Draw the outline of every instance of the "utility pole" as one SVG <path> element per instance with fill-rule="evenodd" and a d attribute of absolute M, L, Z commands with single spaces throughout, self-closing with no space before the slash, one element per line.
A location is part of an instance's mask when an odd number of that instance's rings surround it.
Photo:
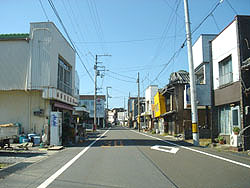
<path fill-rule="evenodd" d="M 193 63 L 192 44 L 191 33 L 190 26 L 190 22 L 188 4 L 188 0 L 184 0 L 185 19 L 186 27 L 186 36 L 187 40 L 188 58 L 189 63 L 190 81 L 190 86 L 191 102 L 191 106 L 192 122 L 193 145 L 198 146 L 199 144 L 199 132 L 197 122 L 198 124 L 198 118 L 196 98 L 196 87 L 195 82 L 194 67 Z"/>
<path fill-rule="evenodd" d="M 123 126 L 125 126 L 125 96 L 124 98 L 124 106 L 123 119 Z"/>
<path fill-rule="evenodd" d="M 108 111 L 109 113 L 108 104 L 108 99 L 112 97 L 109 96 L 108 89 L 113 87 L 109 86 L 107 86 L 106 88 L 106 92 L 107 104 L 107 108 L 106 106 L 107 110 L 107 122 L 106 120 L 108 126 Z"/>
<path fill-rule="evenodd" d="M 140 133 L 140 84 L 139 77 L 139 73 L 138 71 L 138 76 L 137 80 L 138 86 L 138 117 L 137 115 L 138 119 L 138 130 Z"/>
<path fill-rule="evenodd" d="M 95 73 L 94 86 L 95 84 L 94 93 L 94 119 L 93 132 L 95 131 L 97 127 L 96 118 L 96 103 L 97 87 L 97 76 L 100 76 L 100 71 L 105 71 L 105 69 L 103 70 L 98 70 L 99 67 L 104 68 L 106 67 L 102 66 L 98 66 L 98 63 L 101 63 L 99 62 L 98 61 L 98 57 L 105 56 L 112 56 L 110 55 L 96 55 L 95 58 L 95 63 L 94 67 Z"/>
<path fill-rule="evenodd" d="M 98 57 L 96 54 L 95 61 L 94 69 L 95 71 L 94 86 L 94 120 L 93 129 L 93 133 L 96 129 L 96 102 L 97 88 L 97 74 L 98 76 L 97 63 L 98 65 L 97 58 Z"/>

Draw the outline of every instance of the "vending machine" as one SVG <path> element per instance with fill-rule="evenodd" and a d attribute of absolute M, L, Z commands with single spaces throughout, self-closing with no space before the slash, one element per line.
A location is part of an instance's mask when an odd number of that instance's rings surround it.
<path fill-rule="evenodd" d="M 54 145 L 58 146 L 62 145 L 62 112 L 51 112 L 50 119 L 50 145 Z"/>

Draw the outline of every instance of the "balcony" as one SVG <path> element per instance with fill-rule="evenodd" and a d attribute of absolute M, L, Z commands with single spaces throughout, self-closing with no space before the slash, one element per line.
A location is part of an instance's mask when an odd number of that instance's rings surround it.
<path fill-rule="evenodd" d="M 225 74 L 219 77 L 219 87 L 229 84 L 233 82 L 233 73 L 231 72 L 226 74 Z"/>

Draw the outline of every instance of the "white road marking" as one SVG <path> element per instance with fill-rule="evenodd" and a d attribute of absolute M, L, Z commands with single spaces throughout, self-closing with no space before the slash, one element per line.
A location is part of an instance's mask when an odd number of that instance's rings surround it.
<path fill-rule="evenodd" d="M 109 127 L 109 129 L 105 131 L 102 135 L 95 140 L 88 146 L 85 148 L 73 158 L 63 166 L 56 172 L 46 180 L 40 185 L 36 188 L 46 188 L 48 186 L 59 176 L 68 168 L 79 158 L 86 152 L 87 152 L 87 150 L 99 140 L 111 129 Z"/>
<path fill-rule="evenodd" d="M 156 146 L 152 146 L 151 149 L 152 149 L 165 152 L 171 153 L 175 154 L 179 149 L 179 148 L 167 146 L 159 145 L 154 145 Z M 163 149 L 164 148 L 166 149 Z"/>
<path fill-rule="evenodd" d="M 188 150 L 202 154 L 208 156 L 218 159 L 225 161 L 241 166 L 245 167 L 250 169 L 250 165 L 245 164 L 240 162 L 234 161 L 233 160 L 222 157 L 215 155 L 211 154 L 201 151 L 197 150 L 187 147 L 183 146 L 170 142 L 167 141 L 160 138 L 155 137 L 142 133 L 132 130 L 129 131 L 131 131 L 142 135 L 156 139 L 172 145 Z"/>

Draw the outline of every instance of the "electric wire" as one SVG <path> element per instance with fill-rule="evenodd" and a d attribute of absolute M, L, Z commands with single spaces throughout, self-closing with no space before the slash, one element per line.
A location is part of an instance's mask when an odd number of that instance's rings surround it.
<path fill-rule="evenodd" d="M 65 8 L 66 13 L 68 16 L 70 20 L 71 24 L 74 27 L 72 27 L 75 31 L 75 33 L 79 41 L 79 38 L 81 38 L 84 42 L 85 41 L 85 37 L 84 37 L 80 27 L 79 26 L 78 22 L 77 21 L 76 17 L 70 3 L 70 1 L 66 1 L 68 2 L 68 6 L 71 12 L 71 15 L 69 13 L 64 2 L 64 0 L 62 0 L 64 8 Z M 84 48 L 81 50 L 80 51 L 76 44 L 74 41 L 76 47 L 81 54 L 82 54 L 81 51 L 84 51 L 85 54 L 86 52 Z M 88 61 L 88 57 L 86 56 L 85 56 L 84 57 L 86 61 L 89 65 L 93 65 Z M 88 52 L 89 50 L 86 46 L 87 50 Z M 80 34 L 80 37 L 79 37 L 78 33 Z M 72 17 L 70 16 L 72 15 Z M 73 21 L 72 19 L 73 17 Z M 78 32 L 76 31 L 80 31 Z"/>
<path fill-rule="evenodd" d="M 230 0 L 226 0 L 226 1 L 235 14 L 238 15 L 237 11 L 235 10 L 229 1 Z"/>
<path fill-rule="evenodd" d="M 47 20 L 48 22 L 49 20 L 48 16 L 45 10 L 41 1 L 42 0 L 39 0 L 39 2 L 43 11 L 44 14 Z"/>
<path fill-rule="evenodd" d="M 122 79 L 115 77 L 112 76 L 108 74 L 106 74 L 107 76 L 112 78 L 118 80 L 125 82 L 132 83 L 137 83 L 134 81 L 135 82 L 131 81 Z"/>
<path fill-rule="evenodd" d="M 108 70 L 107 71 L 109 72 L 120 76 L 128 78 L 133 80 L 137 80 L 135 78 L 124 75 L 118 73 Z"/>
<path fill-rule="evenodd" d="M 48 0 L 49 3 L 53 11 L 60 23 L 63 29 L 69 40 L 71 45 L 72 45 L 72 47 L 76 53 L 79 58 L 80 61 L 84 68 L 88 74 L 90 78 L 92 81 L 93 83 L 94 81 L 94 80 L 92 76 L 90 74 L 87 68 L 83 62 L 83 61 L 74 44 L 70 36 L 69 35 L 65 26 L 63 23 L 63 22 L 59 14 L 58 13 L 58 12 L 52 1 L 53 0 Z"/>

